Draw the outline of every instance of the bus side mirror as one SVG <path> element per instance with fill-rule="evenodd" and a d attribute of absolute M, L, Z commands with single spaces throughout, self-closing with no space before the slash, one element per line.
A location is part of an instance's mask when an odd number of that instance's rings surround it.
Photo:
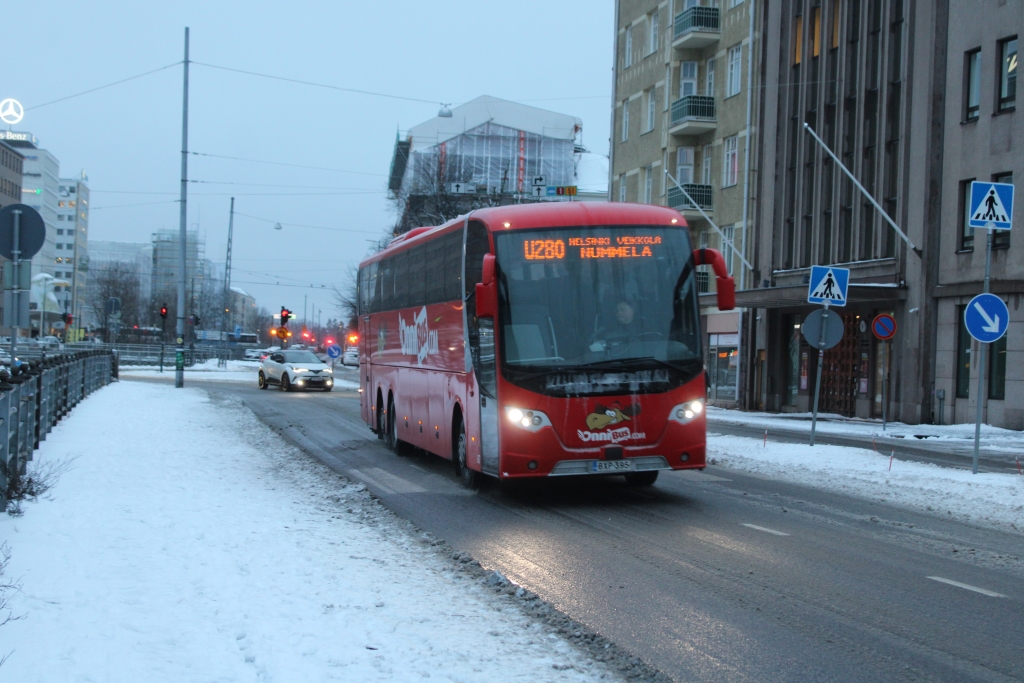
<path fill-rule="evenodd" d="M 483 256 L 482 281 L 475 286 L 476 304 L 476 314 L 478 318 L 495 318 L 497 309 L 497 289 L 495 281 L 495 257 L 492 253 Z"/>
<path fill-rule="evenodd" d="M 735 284 L 733 278 L 728 273 L 724 259 L 718 250 L 703 248 L 694 250 L 694 259 L 696 265 L 710 264 L 715 272 L 716 278 L 717 305 L 720 310 L 726 311 L 735 309 Z"/>

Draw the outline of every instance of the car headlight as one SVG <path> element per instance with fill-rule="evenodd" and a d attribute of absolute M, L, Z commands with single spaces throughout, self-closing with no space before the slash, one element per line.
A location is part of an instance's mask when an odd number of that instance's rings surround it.
<path fill-rule="evenodd" d="M 300 373 L 306 372 L 310 371 L 306 368 L 292 367 L 293 372 Z"/>
<path fill-rule="evenodd" d="M 687 424 L 698 416 L 702 414 L 704 410 L 704 399 L 695 399 L 676 406 L 672 408 L 669 415 L 669 419 L 681 424 Z"/>
<path fill-rule="evenodd" d="M 332 374 L 333 372 L 333 371 L 330 367 L 326 367 L 324 370 L 324 372 L 328 374 Z"/>
<path fill-rule="evenodd" d="M 507 419 L 517 426 L 528 431 L 535 432 L 546 426 L 551 426 L 551 422 L 545 414 L 539 411 L 533 410 L 525 410 L 513 407 L 506 407 L 505 412 Z"/>

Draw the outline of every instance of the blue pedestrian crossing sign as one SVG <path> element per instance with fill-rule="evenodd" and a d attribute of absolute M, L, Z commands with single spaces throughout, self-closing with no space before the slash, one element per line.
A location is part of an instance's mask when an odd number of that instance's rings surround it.
<path fill-rule="evenodd" d="M 995 294 L 983 293 L 973 298 L 965 309 L 964 316 L 965 326 L 972 337 L 980 342 L 987 343 L 995 342 L 1005 334 L 1008 326 L 1009 318 L 1008 309 L 1005 303 Z"/>
<path fill-rule="evenodd" d="M 812 266 L 810 277 L 807 302 L 818 304 L 826 304 L 832 306 L 845 306 L 847 299 L 847 294 L 849 282 L 850 269 L 830 266 Z"/>
<path fill-rule="evenodd" d="M 971 183 L 969 226 L 973 228 L 984 228 L 1000 230 L 1011 230 L 1012 222 L 1014 191 L 1014 184 L 975 181 Z"/>

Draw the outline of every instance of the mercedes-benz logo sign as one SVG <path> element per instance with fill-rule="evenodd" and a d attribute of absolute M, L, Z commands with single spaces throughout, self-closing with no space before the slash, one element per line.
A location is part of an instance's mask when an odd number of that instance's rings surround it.
<path fill-rule="evenodd" d="M 7 98 L 0 102 L 0 119 L 5 123 L 12 125 L 19 123 L 22 119 L 24 115 L 24 108 L 20 102 L 12 98 Z"/>

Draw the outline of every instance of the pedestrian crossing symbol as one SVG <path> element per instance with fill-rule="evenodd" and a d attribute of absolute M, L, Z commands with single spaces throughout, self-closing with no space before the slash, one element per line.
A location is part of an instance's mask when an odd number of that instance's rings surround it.
<path fill-rule="evenodd" d="M 849 281 L 849 269 L 829 266 L 812 266 L 809 282 L 808 297 L 808 303 L 827 304 L 833 306 L 845 306 L 847 299 L 847 293 Z"/>
<path fill-rule="evenodd" d="M 1010 230 L 1012 226 L 1012 221 L 1014 186 L 1008 183 L 976 182 L 971 183 L 971 193 L 969 226 L 973 228 L 984 228 L 1002 230 Z"/>

